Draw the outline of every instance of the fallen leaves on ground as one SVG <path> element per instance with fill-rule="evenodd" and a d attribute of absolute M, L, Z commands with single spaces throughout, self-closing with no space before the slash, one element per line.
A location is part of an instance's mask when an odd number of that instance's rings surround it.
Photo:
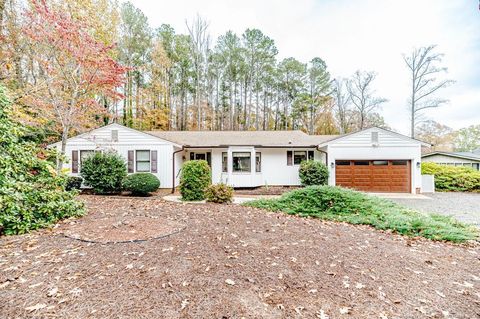
<path fill-rule="evenodd" d="M 90 213 L 82 218 L 64 221 L 52 228 L 26 235 L 0 238 L 0 313 L 6 317 L 36 318 L 107 317 L 182 318 L 407 318 L 476 318 L 480 312 L 480 252 L 478 246 L 463 246 L 404 237 L 366 227 L 296 217 L 233 205 L 197 205 L 165 202 L 157 197 L 151 198 L 83 196 Z M 110 232 L 119 232 L 148 240 L 143 242 L 108 244 L 82 242 L 62 235 L 68 232 L 89 238 L 108 241 L 113 238 Z M 177 234 L 149 241 L 153 231 L 161 228 L 135 221 L 167 221 L 171 225 L 185 226 Z"/>

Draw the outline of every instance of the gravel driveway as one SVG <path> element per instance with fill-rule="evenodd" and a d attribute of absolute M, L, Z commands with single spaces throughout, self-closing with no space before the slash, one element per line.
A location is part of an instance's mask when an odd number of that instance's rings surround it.
<path fill-rule="evenodd" d="M 480 193 L 463 193 L 449 192 L 445 193 L 424 194 L 429 199 L 407 198 L 392 198 L 391 200 L 420 211 L 438 213 L 440 214 L 451 215 L 461 221 L 474 224 L 480 227 Z"/>

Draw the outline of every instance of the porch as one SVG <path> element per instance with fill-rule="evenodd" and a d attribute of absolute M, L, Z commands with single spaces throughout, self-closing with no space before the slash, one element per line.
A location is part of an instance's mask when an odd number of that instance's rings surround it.
<path fill-rule="evenodd" d="M 324 154 L 313 148 L 305 148 L 293 147 L 289 148 L 281 147 L 232 146 L 224 146 L 226 147 L 204 148 L 185 148 L 184 160 L 205 160 L 209 163 L 212 173 L 212 183 L 224 183 L 236 188 L 252 188 L 262 186 L 296 186 L 300 185 L 298 173 L 299 166 L 302 161 L 308 159 L 325 160 Z"/>
<path fill-rule="evenodd" d="M 256 187 L 264 184 L 264 180 L 261 167 L 261 152 L 256 151 L 255 147 L 251 146 L 244 146 L 238 147 L 232 146 L 227 148 L 201 149 L 187 149 L 188 160 L 206 160 L 211 167 L 212 175 L 212 183 L 224 183 L 234 187 Z"/>

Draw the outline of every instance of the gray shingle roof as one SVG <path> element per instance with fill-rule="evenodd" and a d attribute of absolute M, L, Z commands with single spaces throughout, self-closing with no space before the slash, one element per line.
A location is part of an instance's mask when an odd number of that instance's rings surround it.
<path fill-rule="evenodd" d="M 472 152 L 456 152 L 453 154 L 457 154 L 463 156 L 469 157 L 476 158 L 480 160 L 480 154 Z"/>
<path fill-rule="evenodd" d="M 149 131 L 145 133 L 157 136 L 163 139 L 188 147 L 211 147 L 234 146 L 253 146 L 276 147 L 314 147 L 322 143 L 335 137 L 335 135 L 309 135 L 301 131 L 298 130 L 294 131 Z"/>

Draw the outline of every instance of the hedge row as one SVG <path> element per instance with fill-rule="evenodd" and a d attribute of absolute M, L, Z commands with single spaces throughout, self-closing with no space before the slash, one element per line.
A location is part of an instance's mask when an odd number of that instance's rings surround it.
<path fill-rule="evenodd" d="M 435 188 L 439 191 L 455 191 L 478 192 L 480 191 L 480 172 L 471 168 L 456 166 L 439 165 L 435 163 L 427 162 L 422 164 L 422 174 L 435 175 Z"/>

